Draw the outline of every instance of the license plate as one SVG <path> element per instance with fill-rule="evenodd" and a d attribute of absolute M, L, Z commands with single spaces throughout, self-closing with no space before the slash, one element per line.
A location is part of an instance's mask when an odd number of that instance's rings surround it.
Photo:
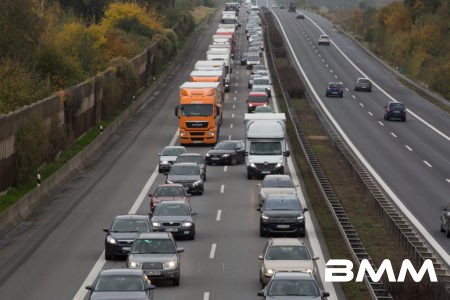
<path fill-rule="evenodd" d="M 219 160 L 221 158 L 215 157 L 210 158 L 213 160 Z"/>
<path fill-rule="evenodd" d="M 269 174 L 272 172 L 268 171 L 261 171 L 261 174 Z"/>
<path fill-rule="evenodd" d="M 145 274 L 149 276 L 160 276 L 161 274 L 161 272 L 159 271 L 145 271 Z"/>
<path fill-rule="evenodd" d="M 200 144 L 202 142 L 200 141 L 193 141 L 194 144 Z"/>
<path fill-rule="evenodd" d="M 123 251 L 125 251 L 129 252 L 131 249 L 131 247 L 123 247 L 123 249 L 122 247 Z"/>
<path fill-rule="evenodd" d="M 289 227 L 289 225 L 277 225 L 277 228 L 284 229 L 288 229 Z"/>
<path fill-rule="evenodd" d="M 176 232 L 179 230 L 176 228 L 166 228 L 165 230 L 168 232 Z"/>
<path fill-rule="evenodd" d="M 399 111 L 393 111 L 393 113 L 397 113 L 396 114 L 401 112 Z"/>

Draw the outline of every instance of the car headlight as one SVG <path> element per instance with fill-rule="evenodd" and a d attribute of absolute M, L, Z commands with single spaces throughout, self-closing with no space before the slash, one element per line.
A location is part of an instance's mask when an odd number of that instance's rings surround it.
<path fill-rule="evenodd" d="M 262 220 L 269 220 L 269 217 L 267 215 L 263 214 L 261 216 Z"/>
<path fill-rule="evenodd" d="M 161 159 L 160 164 L 169 164 L 169 161 L 163 160 L 162 161 Z"/>
<path fill-rule="evenodd" d="M 182 225 L 182 227 L 191 227 L 193 225 L 192 222 L 183 222 Z"/>
<path fill-rule="evenodd" d="M 306 272 L 313 275 L 313 270 L 309 269 L 307 269 Z"/>
<path fill-rule="evenodd" d="M 255 163 L 254 163 L 250 161 L 250 167 L 252 168 L 256 168 L 256 167 Z"/>
<path fill-rule="evenodd" d="M 196 186 L 201 185 L 202 181 L 200 180 L 198 180 L 194 182 L 193 185 L 194 186 Z"/>
<path fill-rule="evenodd" d="M 152 226 L 155 227 L 160 227 L 161 225 L 161 223 L 159 222 L 152 222 Z"/>
<path fill-rule="evenodd" d="M 137 261 L 129 261 L 128 264 L 129 268 L 140 268 L 142 265 L 142 263 Z"/>
<path fill-rule="evenodd" d="M 211 155 L 208 153 L 206 153 L 205 156 L 208 157 Z"/>
<path fill-rule="evenodd" d="M 169 180 L 166 180 L 166 183 L 171 184 L 175 183 L 174 182 Z"/>
<path fill-rule="evenodd" d="M 282 166 L 282 164 L 281 163 L 277 163 L 275 168 L 281 168 Z"/>
<path fill-rule="evenodd" d="M 298 221 L 303 222 L 304 222 L 304 216 L 302 215 L 303 216 L 298 216 L 297 219 Z"/>
<path fill-rule="evenodd" d="M 275 272 L 271 269 L 269 269 L 267 270 L 265 275 L 268 276 L 272 276 L 274 273 Z"/>
<path fill-rule="evenodd" d="M 230 154 L 223 154 L 222 157 L 230 157 Z"/>
<path fill-rule="evenodd" d="M 168 261 L 164 262 L 164 268 L 176 268 L 177 266 L 177 261 L 175 260 L 173 261 Z"/>
<path fill-rule="evenodd" d="M 109 234 L 106 239 L 107 241 L 107 243 L 112 244 L 117 244 L 117 240 L 111 236 Z"/>

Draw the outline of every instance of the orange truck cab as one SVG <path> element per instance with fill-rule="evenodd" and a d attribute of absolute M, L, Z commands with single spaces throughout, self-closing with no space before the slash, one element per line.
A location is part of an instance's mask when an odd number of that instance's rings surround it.
<path fill-rule="evenodd" d="M 175 110 L 175 114 L 179 119 L 179 140 L 181 145 L 194 144 L 217 144 L 219 132 L 222 119 L 221 97 L 219 87 L 221 82 L 186 82 L 180 86 L 180 103 Z"/>

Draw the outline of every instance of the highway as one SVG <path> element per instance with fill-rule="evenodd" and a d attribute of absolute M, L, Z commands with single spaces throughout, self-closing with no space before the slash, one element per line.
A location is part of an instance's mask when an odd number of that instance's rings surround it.
<path fill-rule="evenodd" d="M 178 100 L 178 86 L 187 80 L 196 60 L 203 59 L 217 25 L 211 25 L 197 37 L 185 57 L 168 75 L 167 80 L 147 95 L 149 99 L 125 125 L 119 129 L 101 153 L 93 157 L 89 167 L 78 174 L 57 193 L 52 195 L 48 204 L 0 240 L 0 294 L 2 299 L 84 299 L 86 294 L 84 286 L 92 283 L 100 268 L 125 267 L 125 262 L 120 260 L 104 262 L 102 253 L 104 236 L 102 229 L 108 227 L 114 216 L 129 213 L 147 214 L 149 201 L 146 195 L 164 180 L 164 176 L 157 173 L 158 153 L 166 145 L 177 143 L 176 137 L 178 120 L 173 113 Z M 320 17 L 308 13 L 305 20 L 295 19 L 295 15 L 284 10 L 274 10 L 280 21 L 299 62 L 321 101 L 351 141 L 386 185 L 411 212 L 448 254 L 450 243 L 439 231 L 439 209 L 449 201 L 450 189 L 450 121 L 447 115 L 399 83 L 396 78 L 345 36 L 333 30 L 332 25 Z M 247 180 L 245 166 L 232 166 L 208 166 L 205 193 L 201 196 L 192 196 L 191 203 L 196 213 L 196 237 L 194 241 L 179 241 L 179 245 L 185 248 L 182 258 L 181 282 L 179 287 L 172 287 L 170 283 L 156 282 L 155 299 L 259 299 L 255 294 L 259 288 L 257 255 L 261 253 L 265 240 L 259 237 L 256 189 L 257 180 Z M 225 98 L 221 139 L 244 139 L 243 114 L 245 110 L 248 70 L 236 64 L 232 76 L 235 84 Z M 407 123 L 383 121 L 383 107 L 390 97 L 405 103 L 409 109 Z M 321 233 L 312 234 L 313 212 L 307 216 L 308 237 L 316 255 L 321 257 L 318 263 L 321 273 L 326 260 L 317 242 Z M 354 92 L 352 88 L 355 78 L 361 76 L 361 71 L 377 84 L 372 93 Z M 334 80 L 343 82 L 347 89 L 343 98 L 325 98 L 324 91 L 326 83 Z M 320 31 L 317 26 L 332 38 L 332 45 L 317 47 L 317 41 Z M 243 51 L 247 44 L 242 34 L 237 43 L 238 51 Z M 189 147 L 188 151 L 205 153 L 209 147 Z M 326 284 L 325 289 L 334 295 L 328 299 L 338 299 L 332 286 Z"/>
<path fill-rule="evenodd" d="M 344 34 L 337 31 L 328 20 L 311 13 L 306 13 L 306 19 L 296 19 L 294 13 L 290 13 L 285 9 L 273 9 L 281 25 L 299 66 L 307 78 L 314 92 L 314 97 L 329 113 L 352 144 L 366 161 L 373 174 L 379 177 L 379 181 L 397 203 L 404 206 L 402 210 L 410 217 L 415 218 L 413 222 L 432 243 L 442 249 L 441 254 L 447 262 L 450 249 L 450 241 L 439 230 L 439 217 L 441 208 L 450 202 L 450 118 L 447 114 L 399 82 L 395 76 Z M 383 116 L 383 109 L 388 101 L 399 101 L 405 103 L 408 110 L 407 121 L 384 121 Z M 345 89 L 343 98 L 325 98 L 325 85 L 331 81 L 343 82 Z M 371 93 L 353 91 L 354 82 L 357 77 L 369 77 L 375 85 Z M 330 46 L 318 45 L 317 42 L 320 34 L 327 34 L 332 41 Z"/>
<path fill-rule="evenodd" d="M 90 166 L 73 178 L 56 194 L 51 196 L 48 204 L 0 240 L 0 294 L 3 299 L 85 299 L 87 292 L 84 287 L 91 284 L 101 268 L 126 267 L 123 260 L 105 261 L 103 257 L 104 234 L 101 229 L 109 227 L 114 216 L 129 213 L 147 214 L 149 204 L 148 193 L 165 180 L 164 175 L 157 173 L 158 154 L 164 146 L 177 143 L 178 120 L 174 115 L 174 108 L 178 101 L 179 85 L 186 81 L 196 60 L 205 59 L 206 50 L 217 27 L 217 20 L 198 36 L 186 54 L 189 59 L 184 59 L 168 74 L 168 78 L 150 94 L 146 95 L 149 99 L 125 125 L 119 129 L 101 153 L 91 159 Z M 208 166 L 206 187 L 203 196 L 192 196 L 191 203 L 196 213 L 196 237 L 194 241 L 178 241 L 179 246 L 186 248 L 181 261 L 181 279 L 179 287 L 172 287 L 170 282 L 156 282 L 155 299 L 260 299 L 255 294 L 261 287 L 258 279 L 259 265 L 257 255 L 261 254 L 266 239 L 259 237 L 259 215 L 257 211 L 257 180 L 247 180 L 245 165 L 231 166 Z M 246 110 L 247 81 L 250 71 L 236 64 L 232 76 L 234 85 L 225 98 L 221 139 L 244 139 L 243 115 Z M 322 258 L 318 262 L 319 270 L 323 275 L 325 259 L 318 241 L 319 229 L 312 228 L 311 213 L 307 218 L 307 231 L 311 236 L 314 254 Z M 238 51 L 243 51 L 248 46 L 242 29 L 239 28 Z M 205 153 L 209 147 L 189 147 L 188 151 Z M 336 292 L 330 283 L 324 287 L 334 296 L 328 299 L 337 299 Z M 245 21 L 245 13 L 242 9 L 241 16 Z"/>

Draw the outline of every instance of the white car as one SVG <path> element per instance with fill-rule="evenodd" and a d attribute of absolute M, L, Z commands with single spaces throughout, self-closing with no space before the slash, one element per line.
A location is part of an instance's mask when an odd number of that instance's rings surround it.
<path fill-rule="evenodd" d="M 330 44 L 330 40 L 328 36 L 326 35 L 322 35 L 319 37 L 318 44 L 319 45 L 325 45 L 329 46 Z"/>
<path fill-rule="evenodd" d="M 268 76 L 256 76 L 253 78 L 252 87 L 253 88 L 255 89 L 260 88 L 264 88 L 269 98 L 270 96 L 271 98 L 271 86 L 270 77 Z"/>
<path fill-rule="evenodd" d="M 264 204 L 265 200 L 269 195 L 274 194 L 296 194 L 296 186 L 294 185 L 290 176 L 286 174 L 269 174 L 264 177 L 262 184 L 258 184 L 259 190 L 259 205 L 261 206 Z"/>

